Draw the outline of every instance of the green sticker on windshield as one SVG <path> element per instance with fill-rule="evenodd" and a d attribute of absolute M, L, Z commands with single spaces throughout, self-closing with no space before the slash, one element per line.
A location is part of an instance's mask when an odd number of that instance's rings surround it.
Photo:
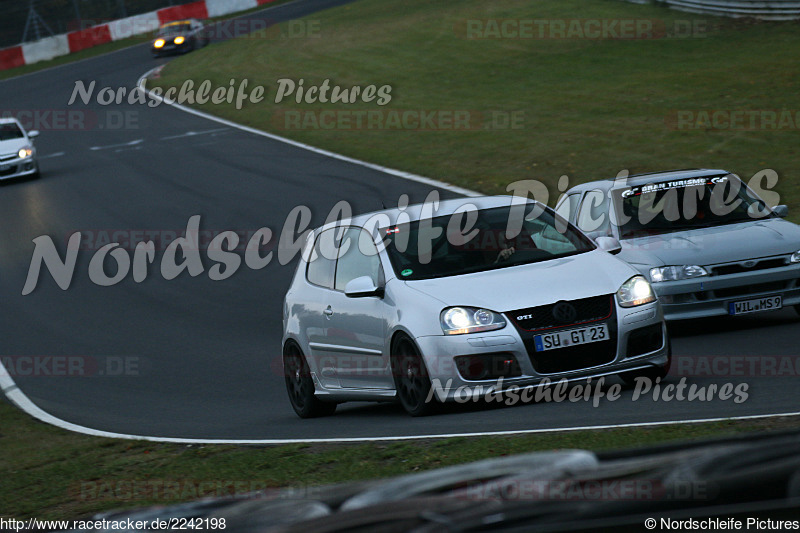
<path fill-rule="evenodd" d="M 404 276 L 410 276 L 413 272 L 413 270 L 411 269 L 405 269 L 401 271 L 401 275 Z"/>

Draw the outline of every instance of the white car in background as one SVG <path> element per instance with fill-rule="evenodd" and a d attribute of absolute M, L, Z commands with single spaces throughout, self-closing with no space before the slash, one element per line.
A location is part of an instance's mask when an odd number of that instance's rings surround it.
<path fill-rule="evenodd" d="M 23 177 L 39 177 L 39 168 L 36 159 L 36 150 L 32 140 L 40 134 L 37 130 L 26 131 L 15 118 L 0 118 L 0 180 Z"/>
<path fill-rule="evenodd" d="M 568 190 L 555 210 L 593 238 L 610 237 L 621 242 L 622 250 L 618 257 L 628 262 L 650 281 L 662 304 L 667 321 L 711 316 L 738 315 L 777 310 L 792 305 L 800 313 L 800 226 L 785 220 L 789 209 L 784 205 L 771 207 L 734 174 L 722 169 L 689 169 L 636 175 L 620 182 L 611 179 L 584 183 Z"/>

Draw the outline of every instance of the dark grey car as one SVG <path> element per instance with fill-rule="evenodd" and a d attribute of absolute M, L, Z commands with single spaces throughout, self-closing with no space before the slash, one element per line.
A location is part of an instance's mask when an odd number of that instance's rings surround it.
<path fill-rule="evenodd" d="M 189 19 L 185 20 L 175 21 L 161 25 L 151 46 L 151 50 L 154 57 L 172 53 L 186 53 L 202 47 L 208 44 L 209 40 L 205 26 L 199 21 L 195 19 Z"/>

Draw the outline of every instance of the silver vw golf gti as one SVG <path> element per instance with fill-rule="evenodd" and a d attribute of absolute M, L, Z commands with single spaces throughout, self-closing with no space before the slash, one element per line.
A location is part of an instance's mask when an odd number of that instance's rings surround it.
<path fill-rule="evenodd" d="M 398 401 L 414 417 L 431 412 L 438 400 L 451 401 L 459 387 L 500 391 L 563 379 L 576 380 L 618 374 L 628 381 L 640 376 L 664 377 L 670 365 L 670 346 L 661 308 L 647 280 L 630 266 L 613 256 L 621 249 L 614 238 L 599 239 L 597 244 L 542 204 L 513 197 L 481 197 L 422 204 L 363 215 L 312 231 L 285 300 L 283 312 L 283 364 L 288 395 L 295 412 L 302 418 L 333 414 L 338 403 L 349 401 Z"/>

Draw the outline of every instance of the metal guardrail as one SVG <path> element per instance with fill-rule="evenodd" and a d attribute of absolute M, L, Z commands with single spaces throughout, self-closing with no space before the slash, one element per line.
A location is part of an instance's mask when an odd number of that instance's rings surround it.
<path fill-rule="evenodd" d="M 697 13 L 733 17 L 751 17 L 763 20 L 771 20 L 775 21 L 800 19 L 800 1 L 796 0 L 627 0 L 636 3 L 645 4 L 649 3 L 662 4 L 678 10 Z"/>

